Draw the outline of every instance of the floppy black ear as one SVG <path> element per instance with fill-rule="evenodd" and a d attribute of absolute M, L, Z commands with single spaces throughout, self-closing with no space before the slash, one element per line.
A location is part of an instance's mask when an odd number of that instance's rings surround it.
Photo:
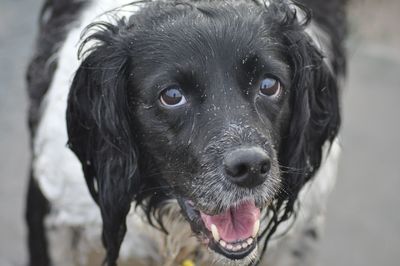
<path fill-rule="evenodd" d="M 127 47 L 126 34 L 122 31 L 127 27 L 121 20 L 118 25 L 105 24 L 97 25 L 96 33 L 87 38 L 84 43 L 91 42 L 94 46 L 84 54 L 85 58 L 76 73 L 70 91 L 67 112 L 67 126 L 69 138 L 69 146 L 80 160 L 88 187 L 92 196 L 100 208 L 103 221 L 103 241 L 107 251 L 107 265 L 114 265 L 118 255 L 120 246 L 126 231 L 125 220 L 137 187 L 138 178 L 136 149 L 133 138 L 133 131 L 128 102 L 127 91 L 128 85 L 129 47 Z"/>
<path fill-rule="evenodd" d="M 298 193 L 301 188 L 314 174 L 319 169 L 322 157 L 323 147 L 326 142 L 332 142 L 337 134 L 341 123 L 340 115 L 339 96 L 338 79 L 337 75 L 328 64 L 320 50 L 312 40 L 302 30 L 285 35 L 289 44 L 288 57 L 293 70 L 293 80 L 290 99 L 291 115 L 287 137 L 283 144 L 281 152 L 283 158 L 281 163 L 289 169 L 284 180 L 285 186 L 291 188 L 289 198 L 289 202 L 293 203 L 296 199 Z"/>

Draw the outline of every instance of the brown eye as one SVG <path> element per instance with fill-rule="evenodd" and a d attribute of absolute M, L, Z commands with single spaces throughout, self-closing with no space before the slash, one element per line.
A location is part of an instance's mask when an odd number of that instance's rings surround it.
<path fill-rule="evenodd" d="M 164 106 L 171 107 L 175 107 L 183 105 L 187 103 L 185 96 L 182 94 L 181 89 L 178 85 L 173 85 L 163 90 L 160 94 L 160 101 Z"/>
<path fill-rule="evenodd" d="M 274 98 L 275 97 L 279 96 L 281 91 L 282 87 L 280 83 L 277 79 L 271 78 L 266 78 L 262 80 L 260 84 L 260 91 L 263 95 Z"/>

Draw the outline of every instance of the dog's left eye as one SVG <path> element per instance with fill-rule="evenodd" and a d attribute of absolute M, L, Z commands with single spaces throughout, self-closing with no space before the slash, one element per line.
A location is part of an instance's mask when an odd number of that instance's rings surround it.
<path fill-rule="evenodd" d="M 187 101 L 185 97 L 181 91 L 181 88 L 177 85 L 173 85 L 169 87 L 160 92 L 160 101 L 162 105 L 169 107 L 176 107 L 184 105 Z"/>
<path fill-rule="evenodd" d="M 262 80 L 260 84 L 260 93 L 271 98 L 275 98 L 279 96 L 281 92 L 282 88 L 281 84 L 278 79 L 272 78 L 266 78 Z"/>

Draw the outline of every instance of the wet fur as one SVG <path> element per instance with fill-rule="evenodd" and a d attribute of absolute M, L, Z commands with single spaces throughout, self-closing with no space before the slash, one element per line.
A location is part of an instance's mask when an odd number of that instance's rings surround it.
<path fill-rule="evenodd" d="M 143 209 L 151 224 L 164 228 L 165 203 L 179 195 L 195 199 L 196 207 L 216 213 L 245 198 L 253 198 L 265 207 L 273 201 L 267 212 L 271 214 L 271 221 L 264 229 L 259 248 L 264 249 L 278 225 L 289 218 L 293 212 L 299 192 L 320 167 L 323 145 L 336 137 L 340 124 L 339 99 L 339 79 L 346 70 L 343 50 L 344 26 L 343 18 L 339 16 L 326 19 L 318 13 L 324 11 L 316 1 L 303 1 L 308 7 L 298 6 L 297 10 L 284 3 L 272 2 L 269 6 L 253 1 L 250 9 L 248 4 L 222 4 L 212 1 L 189 1 L 187 2 L 147 3 L 146 7 L 128 19 L 117 18 L 113 23 L 99 23 L 92 25 L 83 42 L 81 53 L 83 60 L 73 80 L 68 101 L 67 120 L 70 147 L 79 158 L 91 194 L 100 208 L 103 220 L 103 241 L 106 248 L 108 265 L 115 265 L 126 230 L 125 220 L 133 201 Z M 159 78 L 151 70 L 175 76 L 168 64 L 184 69 L 181 58 L 191 58 L 193 65 L 211 75 L 196 73 L 195 78 L 205 84 L 215 84 L 229 92 L 229 81 L 233 87 L 250 82 L 254 73 L 261 70 L 252 68 L 260 51 L 268 52 L 274 63 L 269 69 L 282 76 L 287 91 L 279 104 L 264 107 L 263 111 L 240 107 L 245 103 L 238 95 L 229 98 L 230 110 L 221 98 L 201 119 L 194 113 L 181 120 L 179 116 L 163 113 L 147 100 L 151 98 L 143 88 L 155 87 L 148 77 Z M 256 144 L 267 150 L 273 160 L 273 167 L 267 182 L 253 190 L 241 189 L 225 181 L 218 164 L 223 153 L 232 146 Z M 334 56 L 327 66 L 323 55 L 305 30 L 311 20 L 312 11 L 316 21 L 331 38 Z M 246 79 L 237 83 L 232 82 L 233 71 L 226 78 L 227 83 L 220 83 L 210 66 L 226 64 L 225 58 L 233 58 L 239 61 L 248 60 L 239 72 Z M 192 36 L 193 46 L 187 48 L 190 21 L 197 21 L 202 26 L 197 35 Z M 163 35 L 159 30 L 159 25 L 167 25 L 174 20 L 182 31 Z M 253 50 L 218 58 L 212 52 L 236 51 L 233 47 L 246 50 L 250 46 Z M 231 121 L 227 127 L 217 127 L 225 121 L 226 109 L 238 115 L 240 119 Z M 235 32 L 223 32 L 231 28 L 233 14 L 246 23 L 234 25 Z M 177 54 L 162 46 L 154 46 L 155 40 L 160 44 L 178 45 Z M 343 12 L 342 1 L 332 1 L 331 9 Z M 194 77 L 187 73 L 181 83 L 192 83 Z M 304 12 L 305 18 L 300 22 L 296 10 Z M 216 85 L 209 93 L 219 94 Z M 215 43 L 214 34 L 222 37 Z M 212 63 L 203 60 L 209 56 Z M 201 88 L 198 97 L 203 98 Z M 206 189 L 212 183 L 213 190 Z M 255 31 L 258 26 L 264 30 Z"/>

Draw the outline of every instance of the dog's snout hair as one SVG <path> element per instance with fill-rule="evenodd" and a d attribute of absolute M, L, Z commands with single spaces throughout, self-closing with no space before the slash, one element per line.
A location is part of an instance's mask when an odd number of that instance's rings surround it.
<path fill-rule="evenodd" d="M 277 163 L 277 152 L 270 135 L 268 131 L 260 132 L 255 126 L 245 125 L 239 125 L 235 123 L 219 130 L 218 135 L 214 130 L 212 136 L 209 138 L 200 158 L 201 164 L 201 169 L 191 183 L 197 188 L 191 192 L 191 198 L 195 198 L 198 202 L 199 207 L 212 213 L 217 213 L 228 208 L 233 204 L 249 199 L 255 199 L 258 205 L 263 206 L 267 204 L 279 190 L 281 180 L 279 166 Z M 224 167 L 224 161 L 227 156 L 234 151 L 245 147 L 252 147 L 265 153 L 271 161 L 265 181 L 255 186 L 248 187 L 244 186 L 240 186 L 231 180 Z"/>

